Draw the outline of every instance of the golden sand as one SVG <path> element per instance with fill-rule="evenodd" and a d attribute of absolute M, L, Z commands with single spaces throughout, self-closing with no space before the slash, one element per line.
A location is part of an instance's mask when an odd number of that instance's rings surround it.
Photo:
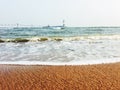
<path fill-rule="evenodd" d="M 108 64 L 92 65 L 74 66 L 48 66 L 42 65 L 44 66 L 39 65 L 33 66 L 25 65 L 27 66 L 21 65 L 0 65 L 0 90 L 120 90 L 120 63 L 116 63 L 112 64 Z"/>

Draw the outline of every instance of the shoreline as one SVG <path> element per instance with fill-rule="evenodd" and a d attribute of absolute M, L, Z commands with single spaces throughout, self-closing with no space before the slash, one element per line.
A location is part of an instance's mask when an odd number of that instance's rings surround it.
<path fill-rule="evenodd" d="M 120 89 L 120 62 L 116 63 L 104 64 L 84 65 L 61 65 L 57 66 L 53 65 L 14 65 L 10 64 L 4 65 L 6 64 L 0 64 L 0 90 L 40 90 L 94 90 L 98 89 L 103 90 L 109 89 L 110 90 L 116 90 Z"/>
<path fill-rule="evenodd" d="M 87 65 L 95 65 L 106 64 L 119 63 L 120 62 L 120 58 L 116 58 L 112 59 L 105 59 L 91 60 L 76 61 L 66 62 L 46 62 L 32 61 L 20 61 L 8 62 L 10 61 L 2 62 L 1 60 L 0 65 L 24 65 L 22 66 L 27 65 L 25 66 L 29 65 L 36 66 L 34 65 L 38 65 L 42 66 L 40 65 L 53 66 L 72 66 Z"/>

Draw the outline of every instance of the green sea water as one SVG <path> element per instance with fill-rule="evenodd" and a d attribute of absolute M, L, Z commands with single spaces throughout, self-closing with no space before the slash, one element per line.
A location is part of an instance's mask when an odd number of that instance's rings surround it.
<path fill-rule="evenodd" d="M 59 30 L 51 29 L 44 29 L 40 27 L 20 27 L 16 28 L 0 28 L 0 38 L 8 38 L 6 39 L 15 38 L 25 38 L 40 37 L 72 37 L 81 36 L 85 36 L 100 35 L 117 35 L 115 34 L 119 35 L 120 33 L 120 28 L 118 27 L 67 27 L 64 29 Z"/>

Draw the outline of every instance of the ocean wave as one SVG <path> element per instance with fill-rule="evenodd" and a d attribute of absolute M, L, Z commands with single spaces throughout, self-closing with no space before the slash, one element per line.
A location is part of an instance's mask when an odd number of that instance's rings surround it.
<path fill-rule="evenodd" d="M 7 42 L 35 42 L 42 41 L 40 42 L 45 41 L 72 41 L 87 40 L 120 40 L 120 35 L 89 35 L 91 36 L 87 35 L 89 36 L 85 35 L 87 36 L 79 36 L 65 37 L 36 37 L 26 38 L 22 38 L 8 39 L 4 39 L 0 38 L 0 43 Z"/>
<path fill-rule="evenodd" d="M 40 41 L 36 42 L 36 41 L 31 42 L 29 41 L 26 43 L 0 43 L 0 64 L 35 64 L 46 65 L 44 64 L 53 65 L 72 65 L 79 64 L 77 65 L 86 64 L 91 64 L 104 63 L 119 62 L 120 60 L 120 39 L 116 40 L 97 40 L 89 39 L 91 40 L 86 39 L 77 41 L 50 41 L 45 39 L 45 41 Z M 51 39 L 54 37 L 50 38 Z M 87 41 L 84 41 L 85 40 Z"/>

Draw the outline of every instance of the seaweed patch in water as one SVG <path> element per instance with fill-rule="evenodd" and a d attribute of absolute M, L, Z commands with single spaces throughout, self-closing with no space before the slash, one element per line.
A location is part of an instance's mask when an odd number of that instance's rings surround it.
<path fill-rule="evenodd" d="M 0 39 L 0 43 L 6 42 Z"/>
<path fill-rule="evenodd" d="M 62 39 L 60 38 L 55 38 L 54 40 L 58 41 L 62 41 Z"/>
<path fill-rule="evenodd" d="M 40 38 L 39 41 L 47 41 L 49 39 L 47 38 Z"/>
<path fill-rule="evenodd" d="M 16 39 L 11 42 L 28 42 L 30 40 L 21 38 L 16 38 Z"/>

